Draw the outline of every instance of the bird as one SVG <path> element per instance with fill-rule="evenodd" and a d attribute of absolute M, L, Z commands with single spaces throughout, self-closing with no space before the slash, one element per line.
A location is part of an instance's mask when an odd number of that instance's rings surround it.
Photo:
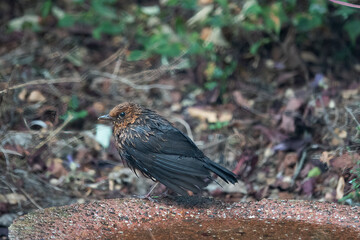
<path fill-rule="evenodd" d="M 122 160 L 136 173 L 136 170 L 140 171 L 145 177 L 152 179 L 156 183 L 144 197 L 149 198 L 153 190 L 159 182 L 183 197 L 188 195 L 189 190 L 195 194 L 201 193 L 204 188 L 215 178 L 211 177 L 214 173 L 226 182 L 234 184 L 238 181 L 236 175 L 224 167 L 210 160 L 196 145 L 191 139 L 163 117 L 154 111 L 132 102 L 124 102 L 114 107 L 109 113 L 98 118 L 100 120 L 112 122 L 113 126 L 113 135 L 115 139 L 116 147 Z"/>

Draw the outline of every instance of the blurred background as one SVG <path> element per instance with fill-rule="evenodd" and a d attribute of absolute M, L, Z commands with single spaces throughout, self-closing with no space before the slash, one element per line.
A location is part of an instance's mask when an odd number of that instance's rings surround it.
<path fill-rule="evenodd" d="M 308 199 L 359 205 L 360 193 L 360 80 L 360 9 L 341 5 L 325 0 L 283 0 L 265 1 L 257 0 L 162 0 L 158 1 L 92 0 L 37 1 L 31 0 L 2 0 L 0 5 L 0 236 L 6 240 L 7 228 L 16 217 L 32 210 L 98 199 L 127 197 L 146 193 L 152 184 L 151 180 L 136 175 L 122 163 L 114 145 L 111 126 L 100 124 L 96 119 L 120 103 L 130 100 L 160 113 L 193 139 L 200 149 L 213 160 L 225 166 L 239 176 L 239 184 L 233 185 L 211 183 L 203 194 L 227 201 L 250 201 L 264 198 L 279 199 Z M 161 194 L 165 188 L 159 187 L 154 194 Z M 349 1 L 359 5 L 360 1 Z"/>

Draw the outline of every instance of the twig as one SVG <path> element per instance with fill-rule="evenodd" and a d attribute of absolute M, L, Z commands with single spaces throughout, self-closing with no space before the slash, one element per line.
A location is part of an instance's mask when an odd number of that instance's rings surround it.
<path fill-rule="evenodd" d="M 121 55 L 122 55 L 127 48 L 128 46 L 123 47 L 125 48 L 121 48 L 119 49 L 113 54 L 103 61 L 99 63 L 99 67 L 102 68 L 108 65 L 109 64 Z"/>
<path fill-rule="evenodd" d="M 172 62 L 168 65 L 164 65 L 156 69 L 150 70 L 145 70 L 141 72 L 129 75 L 127 78 L 132 79 L 146 78 L 142 81 L 150 82 L 148 81 L 152 81 L 155 79 L 159 77 L 166 72 L 172 71 L 174 70 L 178 70 L 181 66 L 183 62 L 180 60 L 184 60 L 181 58 L 186 54 L 183 54 L 177 58 Z"/>
<path fill-rule="evenodd" d="M 292 178 L 292 185 L 294 185 L 296 179 L 300 173 L 301 169 L 302 170 L 307 154 L 307 149 L 304 149 L 302 152 L 300 160 L 296 167 L 294 174 Z"/>
<path fill-rule="evenodd" d="M 350 7 L 356 8 L 360 8 L 360 5 L 348 3 L 346 2 L 335 0 L 328 0 L 330 1 L 337 4 Z"/>
<path fill-rule="evenodd" d="M 352 110 L 347 107 L 345 107 L 346 111 L 350 114 L 356 123 L 357 123 L 358 127 L 360 127 L 360 123 L 359 122 L 354 115 L 352 111 Z"/>
<path fill-rule="evenodd" d="M 81 82 L 81 78 L 59 78 L 57 79 L 50 80 L 46 79 L 42 79 L 36 80 L 21 84 L 13 86 L 8 87 L 7 89 L 3 90 L 0 91 L 0 94 L 5 93 L 9 90 L 12 90 L 25 87 L 27 86 L 45 84 L 53 84 L 62 83 L 77 82 Z"/>
<path fill-rule="evenodd" d="M 154 88 L 170 90 L 174 88 L 175 87 L 167 85 L 159 84 L 140 85 L 135 84 L 128 79 L 129 78 L 122 77 L 112 74 L 105 72 L 95 71 L 91 71 L 92 74 L 108 78 L 113 80 L 118 81 L 127 85 L 135 89 L 143 90 L 147 90 L 154 89 Z"/>
<path fill-rule="evenodd" d="M 114 75 L 118 75 L 120 67 L 122 62 L 120 58 L 119 58 L 116 62 L 113 73 Z"/>
<path fill-rule="evenodd" d="M 29 194 L 27 194 L 27 192 L 21 188 L 19 188 L 19 189 L 32 204 L 38 208 L 38 209 L 43 210 L 43 208 L 38 204 L 37 204 L 35 200 L 31 198 Z"/>
<path fill-rule="evenodd" d="M 71 115 L 70 114 L 66 120 L 65 120 L 63 124 L 56 129 L 43 141 L 36 146 L 35 149 L 36 150 L 42 147 L 43 146 L 53 138 L 73 119 L 73 116 Z"/>
<path fill-rule="evenodd" d="M 6 166 L 6 171 L 8 172 L 10 169 L 10 163 L 8 155 L 4 148 L 1 146 L 0 147 L 0 151 L 3 152 L 5 158 Z"/>
<path fill-rule="evenodd" d="M 0 147 L 0 151 L 4 153 L 15 155 L 19 156 L 23 156 L 23 155 L 15 151 L 7 149 L 4 149 L 1 145 Z"/>

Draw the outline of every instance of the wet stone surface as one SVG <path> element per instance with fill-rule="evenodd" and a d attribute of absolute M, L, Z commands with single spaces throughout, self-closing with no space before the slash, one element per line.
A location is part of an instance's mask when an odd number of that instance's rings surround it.
<path fill-rule="evenodd" d="M 300 201 L 281 201 L 263 200 L 259 202 L 227 204 L 210 199 L 193 197 L 172 199 L 165 198 L 154 202 L 138 199 L 113 199 L 40 210 L 34 212 L 18 218 L 10 228 L 10 239 L 17 239 L 166 239 L 257 239 L 261 238 L 268 239 L 360 239 L 360 208 L 327 203 Z"/>

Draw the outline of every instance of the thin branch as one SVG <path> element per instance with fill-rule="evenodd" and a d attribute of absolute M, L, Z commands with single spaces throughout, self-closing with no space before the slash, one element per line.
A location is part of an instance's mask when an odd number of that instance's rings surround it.
<path fill-rule="evenodd" d="M 105 72 L 95 71 L 91 71 L 92 74 L 99 76 L 105 77 L 113 80 L 118 81 L 131 87 L 135 89 L 142 90 L 148 90 L 156 88 L 159 89 L 163 89 L 170 90 L 174 88 L 175 87 L 167 85 L 159 84 L 140 85 L 135 84 L 128 79 L 129 78 L 122 77 L 112 74 Z"/>
<path fill-rule="evenodd" d="M 330 1 L 336 4 L 337 4 L 350 7 L 356 8 L 360 8 L 360 5 L 348 3 L 346 2 L 335 0 L 328 0 Z"/>
<path fill-rule="evenodd" d="M 32 204 L 38 208 L 38 209 L 43 210 L 43 208 L 38 204 L 37 203 L 34 199 L 30 197 L 30 196 L 26 191 L 21 188 L 19 188 L 19 189 Z"/>
<path fill-rule="evenodd" d="M 358 127 L 360 127 L 360 123 L 359 122 L 354 115 L 351 109 L 347 107 L 345 107 L 346 111 L 350 114 L 356 123 L 357 123 Z"/>
<path fill-rule="evenodd" d="M 61 126 L 60 126 L 55 130 L 43 141 L 36 146 L 35 149 L 36 150 L 42 147 L 43 146 L 52 139 L 73 119 L 73 117 L 74 116 L 70 115 L 68 117 Z"/>
<path fill-rule="evenodd" d="M 81 82 L 81 78 L 60 78 L 51 80 L 46 79 L 42 79 L 36 80 L 21 84 L 13 86 L 8 87 L 7 89 L 3 90 L 0 91 L 0 94 L 6 93 L 7 91 L 25 87 L 28 86 L 34 85 L 49 84 L 67 83 L 72 82 Z"/>

